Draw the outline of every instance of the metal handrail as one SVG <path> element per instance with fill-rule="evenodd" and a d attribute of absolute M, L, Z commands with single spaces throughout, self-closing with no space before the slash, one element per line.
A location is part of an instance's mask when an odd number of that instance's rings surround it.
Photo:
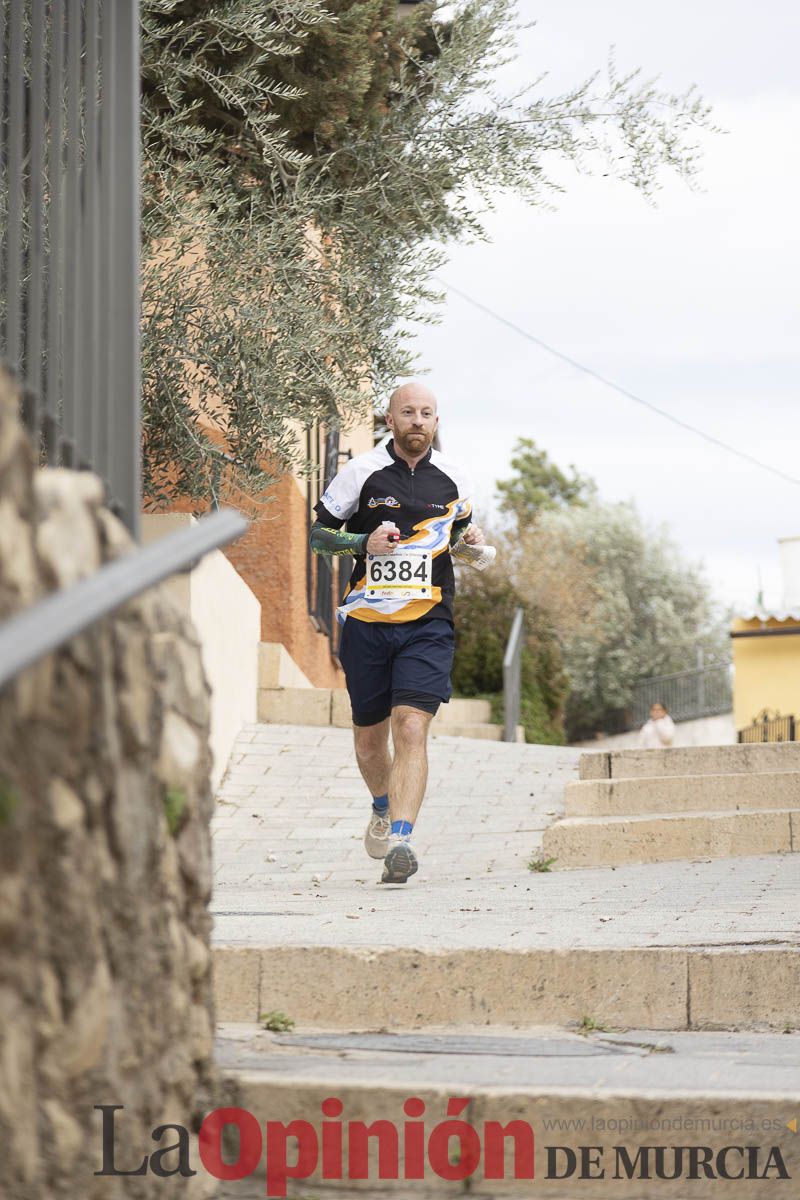
<path fill-rule="evenodd" d="M 521 707 L 521 658 L 523 642 L 523 632 L 524 610 L 519 606 L 516 611 L 507 643 L 503 661 L 504 699 L 504 723 L 503 740 L 507 742 L 515 742 Z"/>
<path fill-rule="evenodd" d="M 714 662 L 705 663 L 703 666 L 685 669 L 680 671 L 656 676 L 642 676 L 636 679 L 636 685 L 654 682 L 667 682 L 673 680 L 677 680 L 694 676 L 703 671 L 710 671 L 722 668 L 730 668 L 731 664 L 731 659 L 727 659 Z"/>
<path fill-rule="evenodd" d="M 191 528 L 178 530 L 144 547 L 132 546 L 131 551 L 104 565 L 91 575 L 68 588 L 52 593 L 28 609 L 10 618 L 0 626 L 0 689 L 9 683 L 17 674 L 115 610 L 128 600 L 176 572 L 191 570 L 205 554 L 239 537 L 251 523 L 235 509 L 225 508 L 203 517 Z"/>

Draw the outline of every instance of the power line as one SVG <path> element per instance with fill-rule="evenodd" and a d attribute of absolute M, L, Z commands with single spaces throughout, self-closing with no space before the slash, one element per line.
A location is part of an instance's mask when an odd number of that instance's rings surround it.
<path fill-rule="evenodd" d="M 747 462 L 775 475 L 787 482 L 800 486 L 800 478 L 792 476 L 776 468 L 696 427 L 606 378 L 592 368 L 588 367 L 560 351 L 441 278 L 435 277 L 437 282 L 475 308 L 579 371 L 593 378 L 602 384 L 661 417 Z"/>

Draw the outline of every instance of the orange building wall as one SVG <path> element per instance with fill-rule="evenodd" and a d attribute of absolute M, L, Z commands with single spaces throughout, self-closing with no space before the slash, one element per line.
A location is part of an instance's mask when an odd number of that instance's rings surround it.
<path fill-rule="evenodd" d="M 268 492 L 273 498 L 266 508 L 266 514 L 253 523 L 245 535 L 225 548 L 226 555 L 254 592 L 262 606 L 262 640 L 282 643 L 311 682 L 318 687 L 344 687 L 344 674 L 331 655 L 328 637 L 317 631 L 308 613 L 306 549 L 308 530 L 306 500 L 294 478 L 286 475 Z"/>

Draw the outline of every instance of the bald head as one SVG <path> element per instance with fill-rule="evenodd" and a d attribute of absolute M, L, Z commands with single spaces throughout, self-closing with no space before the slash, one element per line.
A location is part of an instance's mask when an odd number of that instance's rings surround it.
<path fill-rule="evenodd" d="M 434 412 L 438 411 L 436 397 L 432 390 L 423 384 L 416 381 L 412 381 L 398 387 L 392 394 L 389 401 L 389 411 L 395 414 L 400 406 L 405 403 L 422 404 L 431 406 Z"/>
<path fill-rule="evenodd" d="M 423 384 L 413 381 L 398 387 L 391 396 L 386 417 L 387 425 L 392 430 L 395 449 L 412 467 L 425 455 L 433 442 L 438 422 L 436 397 L 432 391 Z"/>

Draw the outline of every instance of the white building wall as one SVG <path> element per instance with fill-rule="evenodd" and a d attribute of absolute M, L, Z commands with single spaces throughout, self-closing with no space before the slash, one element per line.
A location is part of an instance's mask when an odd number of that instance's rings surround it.
<path fill-rule="evenodd" d="M 210 741 L 213 758 L 212 785 L 215 790 L 222 779 L 235 738 L 243 726 L 256 721 L 257 703 L 261 606 L 249 587 L 221 551 L 217 550 L 206 555 L 191 573 L 175 575 L 168 581 L 168 590 L 177 604 L 194 624 L 200 644 L 204 668 L 211 690 L 211 720 Z M 190 513 L 142 514 L 142 544 L 147 543 L 195 521 Z"/>

